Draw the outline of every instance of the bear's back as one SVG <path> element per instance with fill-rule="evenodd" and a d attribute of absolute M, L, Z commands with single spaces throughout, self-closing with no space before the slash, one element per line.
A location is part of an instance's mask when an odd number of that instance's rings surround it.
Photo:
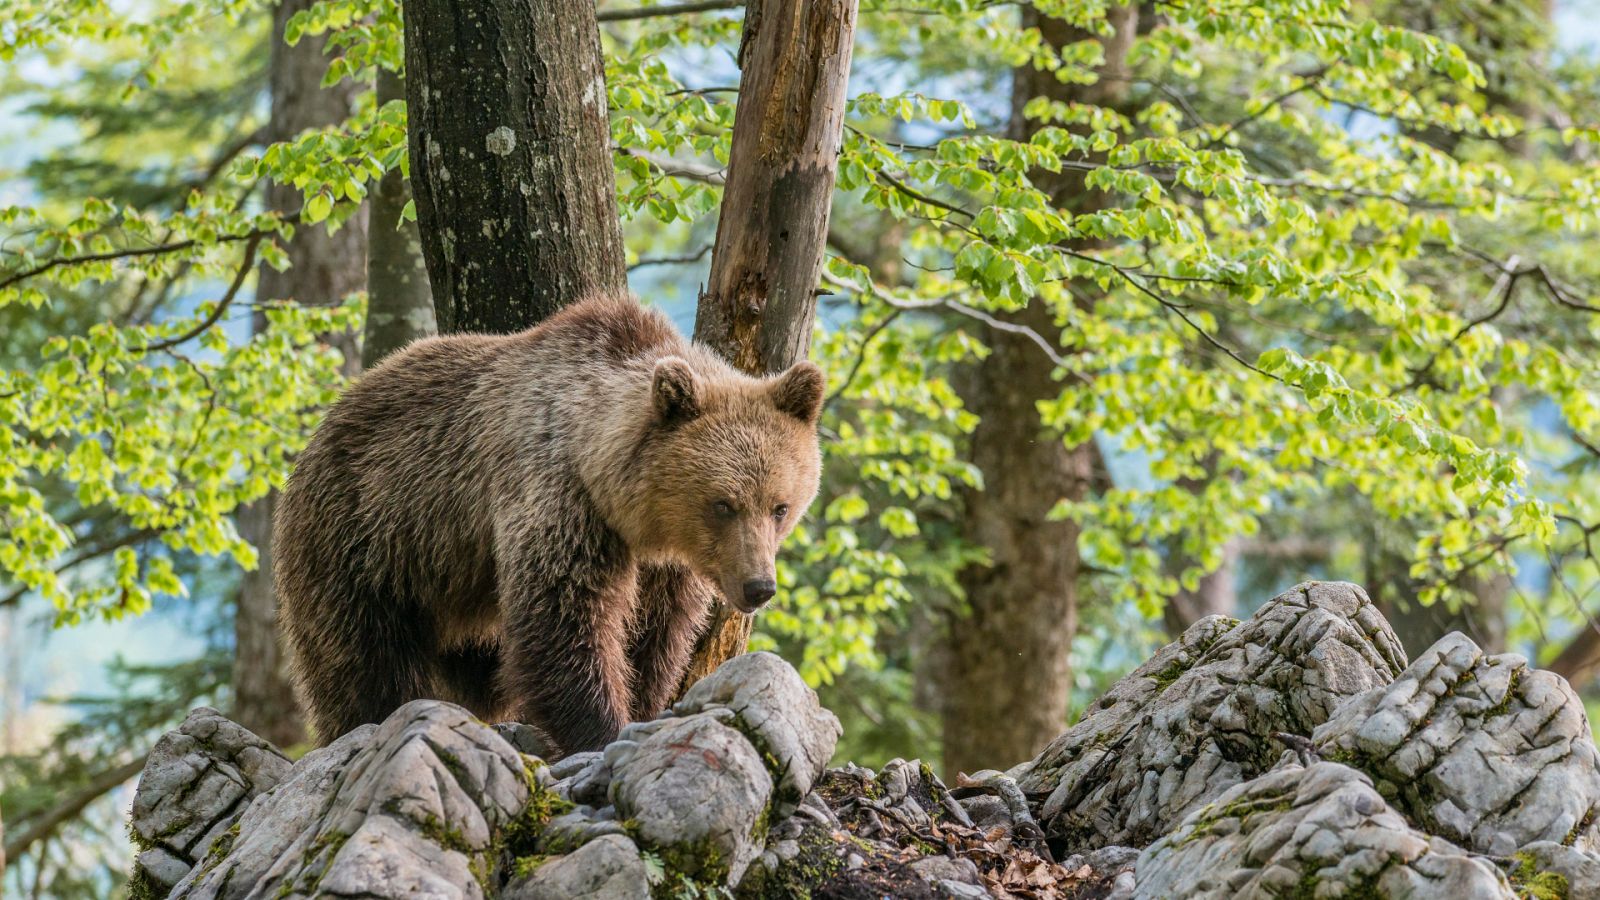
<path fill-rule="evenodd" d="M 568 481 L 576 489 L 576 457 L 613 442 L 612 429 L 630 430 L 628 396 L 647 392 L 650 367 L 658 356 L 690 349 L 665 316 L 627 298 L 595 297 L 569 306 L 536 327 L 511 335 L 445 335 L 414 342 L 359 378 L 334 405 L 299 460 L 280 512 L 291 543 L 315 548 L 322 561 L 300 560 L 304 565 L 355 564 L 354 551 L 363 570 L 389 572 L 415 589 L 449 594 L 480 589 L 494 545 L 494 516 L 505 500 L 539 483 Z M 359 536 L 360 547 L 338 545 L 344 545 Z"/>

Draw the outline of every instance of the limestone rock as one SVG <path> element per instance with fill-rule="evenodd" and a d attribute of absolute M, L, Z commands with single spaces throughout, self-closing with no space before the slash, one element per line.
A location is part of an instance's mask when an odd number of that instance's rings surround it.
<path fill-rule="evenodd" d="M 1520 849 L 1514 856 L 1515 865 L 1511 874 L 1513 884 L 1525 889 L 1525 894 L 1535 898 L 1552 895 L 1574 898 L 1600 897 L 1600 856 L 1553 842 L 1535 842 Z M 1543 895 L 1526 889 L 1530 885 L 1535 885 L 1545 891 Z"/>
<path fill-rule="evenodd" d="M 593 751 L 562 760 L 551 771 L 559 779 L 556 789 L 563 798 L 578 804 L 605 804 L 611 777 L 611 768 L 604 751 Z"/>
<path fill-rule="evenodd" d="M 593 900 L 650 900 L 651 889 L 646 866 L 637 848 L 628 838 L 618 835 L 599 837 L 567 855 L 551 859 L 526 876 L 513 879 L 501 896 L 506 900 L 570 900 L 575 897 Z"/>
<path fill-rule="evenodd" d="M 910 867 L 917 875 L 938 886 L 941 882 L 955 882 L 973 885 L 981 885 L 981 875 L 976 865 L 969 859 L 935 855 L 922 857 L 911 862 Z"/>
<path fill-rule="evenodd" d="M 1562 842 L 1582 850 L 1599 850 L 1600 760 L 1581 701 L 1564 680 L 1552 673 L 1531 669 L 1523 657 L 1511 654 L 1486 655 L 1467 636 L 1452 632 L 1418 657 L 1391 685 L 1373 689 L 1343 705 L 1333 718 L 1317 729 L 1313 737 L 1323 756 L 1356 766 L 1372 776 L 1379 790 L 1419 827 L 1481 853 L 1505 856 L 1534 841 Z"/>
<path fill-rule="evenodd" d="M 164 891 L 178 882 L 204 857 L 215 842 L 226 837 L 249 802 L 286 778 L 292 764 L 275 747 L 210 708 L 195 708 L 177 729 L 164 735 L 153 748 L 144 767 L 133 802 L 130 823 L 133 840 L 140 850 L 137 876 Z"/>
<path fill-rule="evenodd" d="M 375 898 L 482 898 L 487 892 L 482 881 L 493 867 L 497 834 L 527 809 L 538 782 L 525 767 L 523 757 L 493 731 L 459 707 L 438 701 L 414 701 L 400 708 L 380 725 L 362 728 L 301 760 L 290 779 L 255 801 L 240 820 L 237 840 L 223 858 L 193 871 L 172 896 L 194 900 L 341 895 Z"/>
<path fill-rule="evenodd" d="M 1233 900 L 1237 898 L 1284 898 L 1403 897 L 1412 900 L 1515 900 L 1516 896 L 1504 874 L 1488 861 L 1472 857 L 1443 839 L 1417 832 L 1381 797 L 1364 774 L 1338 763 L 1320 762 L 1307 768 L 1289 762 L 1258 778 L 1236 786 L 1186 817 L 1177 829 L 1143 851 L 1136 866 L 1135 898 L 1189 898 L 1193 900 Z"/>
<path fill-rule="evenodd" d="M 730 661 L 659 718 L 627 725 L 609 746 L 546 766 L 527 751 L 540 749 L 537 730 L 514 724 L 487 727 L 453 704 L 419 700 L 294 762 L 212 710 L 198 710 L 153 751 L 133 805 L 139 891 L 208 900 L 323 897 L 537 900 L 580 896 L 634 900 L 677 892 L 757 898 L 845 896 L 976 899 L 986 893 L 1108 899 L 1405 897 L 1422 900 L 1600 897 L 1600 762 L 1581 705 L 1565 683 L 1513 656 L 1486 656 L 1461 635 L 1449 636 L 1407 667 L 1398 642 L 1361 590 L 1349 585 L 1306 584 L 1275 598 L 1244 624 L 1217 616 L 1202 621 L 1113 688 L 1039 757 L 1009 770 L 962 774 L 951 789 L 917 759 L 825 770 L 840 728 L 790 667 L 773 655 L 755 654 Z"/>
<path fill-rule="evenodd" d="M 775 785 L 760 756 L 743 735 L 708 714 L 661 721 L 651 734 L 613 761 L 610 797 L 618 813 L 642 846 L 657 852 L 671 869 L 708 881 L 736 884 L 750 862 L 761 854 L 769 803 Z"/>
<path fill-rule="evenodd" d="M 537 849 L 544 854 L 560 854 L 569 853 L 598 838 L 610 835 L 626 835 L 626 828 L 615 818 L 615 809 L 611 807 L 597 809 L 587 806 L 579 806 L 569 811 L 554 817 L 546 824 L 538 840 Z"/>
<path fill-rule="evenodd" d="M 1339 583 L 1306 583 L 1268 602 L 1248 621 L 1237 624 L 1221 617 L 1207 617 L 1120 682 L 1038 757 L 1016 773 L 1025 793 L 1049 793 L 1038 816 L 1050 837 L 1075 852 L 1112 844 L 1144 846 L 1172 829 L 1185 815 L 1232 787 L 1268 771 L 1283 748 L 1271 738 L 1278 731 L 1307 737 L 1347 699 L 1389 683 L 1405 666 L 1404 652 L 1394 633 L 1359 586 Z"/>
<path fill-rule="evenodd" d="M 674 715 L 686 716 L 715 709 L 728 709 L 737 717 L 735 725 L 765 756 L 778 786 L 778 803 L 773 813 L 782 817 L 790 814 L 822 774 L 842 732 L 838 719 L 819 704 L 816 693 L 808 688 L 794 668 L 773 653 L 757 652 L 733 658 L 693 686 L 673 708 Z"/>

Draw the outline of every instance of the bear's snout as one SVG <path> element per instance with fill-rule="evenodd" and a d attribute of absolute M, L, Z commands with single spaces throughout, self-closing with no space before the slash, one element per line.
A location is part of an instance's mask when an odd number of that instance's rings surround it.
<path fill-rule="evenodd" d="M 776 592 L 776 581 L 771 578 L 758 578 L 745 581 L 742 590 L 745 608 L 752 611 L 762 606 L 772 599 Z"/>

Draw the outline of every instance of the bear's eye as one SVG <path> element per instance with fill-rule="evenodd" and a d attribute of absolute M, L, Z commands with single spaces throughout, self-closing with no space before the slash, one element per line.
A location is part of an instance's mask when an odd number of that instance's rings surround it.
<path fill-rule="evenodd" d="M 778 504 L 773 508 L 772 513 L 773 517 L 778 520 L 784 519 L 790 510 L 787 504 Z"/>
<path fill-rule="evenodd" d="M 719 518 L 730 519 L 734 517 L 736 512 L 732 504 L 724 500 L 718 500 L 713 505 L 713 511 Z"/>

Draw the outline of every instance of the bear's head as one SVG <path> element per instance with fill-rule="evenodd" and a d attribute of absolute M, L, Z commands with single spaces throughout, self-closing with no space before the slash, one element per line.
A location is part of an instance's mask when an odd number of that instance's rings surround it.
<path fill-rule="evenodd" d="M 640 493 L 653 544 L 703 577 L 713 581 L 731 604 L 748 614 L 762 607 L 776 593 L 775 558 L 780 542 L 790 533 L 817 493 L 820 471 L 817 423 L 824 395 L 824 378 L 817 366 L 805 361 L 776 376 L 759 380 L 728 370 L 708 375 L 675 356 L 658 360 L 652 373 L 653 426 L 640 454 L 647 489 Z"/>

